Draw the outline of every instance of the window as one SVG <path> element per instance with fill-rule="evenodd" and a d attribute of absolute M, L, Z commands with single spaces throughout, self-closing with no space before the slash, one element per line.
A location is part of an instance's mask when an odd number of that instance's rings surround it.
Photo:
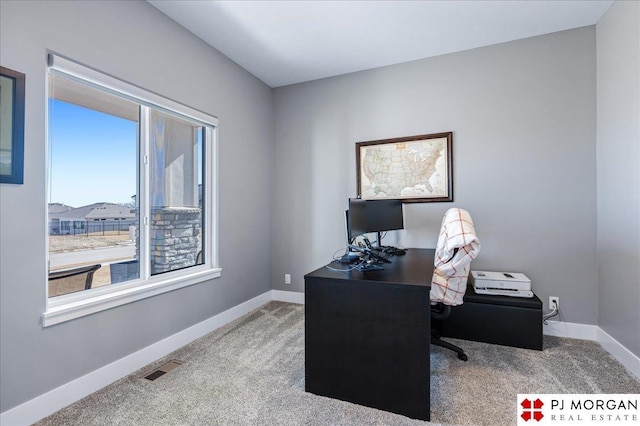
<path fill-rule="evenodd" d="M 42 321 L 45 326 L 219 276 L 220 270 L 217 264 L 216 217 L 216 118 L 207 115 L 51 53 L 48 71 L 48 117 L 49 163 L 48 183 L 49 213 L 48 257 L 50 278 L 47 285 L 48 302 Z M 75 288 L 58 277 L 79 268 L 98 265 L 90 277 L 91 285 Z"/>

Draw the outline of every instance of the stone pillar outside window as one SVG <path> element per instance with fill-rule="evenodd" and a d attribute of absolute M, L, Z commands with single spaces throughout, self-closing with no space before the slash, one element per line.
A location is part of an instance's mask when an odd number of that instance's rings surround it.
<path fill-rule="evenodd" d="M 201 211 L 196 207 L 158 207 L 151 209 L 150 234 L 151 274 L 153 275 L 195 265 L 200 241 Z"/>

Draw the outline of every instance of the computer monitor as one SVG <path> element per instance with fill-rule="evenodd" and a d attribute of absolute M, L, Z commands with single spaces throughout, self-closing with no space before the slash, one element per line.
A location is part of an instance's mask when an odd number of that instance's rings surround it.
<path fill-rule="evenodd" d="M 353 241 L 357 236 L 372 232 L 378 233 L 378 246 L 381 246 L 381 232 L 391 230 L 403 229 L 403 212 L 401 200 L 393 199 L 365 200 L 354 198 L 349 199 L 349 208 L 347 216 L 347 225 L 349 241 Z"/>

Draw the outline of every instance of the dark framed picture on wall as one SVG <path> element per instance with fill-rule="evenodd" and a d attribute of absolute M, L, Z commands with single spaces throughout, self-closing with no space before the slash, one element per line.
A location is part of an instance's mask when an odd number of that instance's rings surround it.
<path fill-rule="evenodd" d="M 0 183 L 23 184 L 24 155 L 24 129 L 25 107 L 25 74 L 0 66 Z"/>
<path fill-rule="evenodd" d="M 452 132 L 439 133 L 361 142 L 356 143 L 357 190 L 360 199 L 400 199 L 404 202 L 453 202 L 453 177 Z"/>

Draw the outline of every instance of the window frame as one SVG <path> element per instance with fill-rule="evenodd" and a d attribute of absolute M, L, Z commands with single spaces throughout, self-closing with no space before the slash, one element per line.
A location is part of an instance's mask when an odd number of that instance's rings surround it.
<path fill-rule="evenodd" d="M 48 50 L 48 63 L 45 80 L 46 102 L 45 119 L 47 171 L 47 190 L 46 197 L 49 201 L 49 140 L 49 98 L 50 94 L 49 79 L 50 74 L 63 77 L 139 104 L 141 112 L 139 121 L 140 137 L 138 142 L 139 160 L 140 232 L 139 244 L 140 260 L 140 278 L 125 282 L 49 298 L 47 285 L 45 284 L 46 309 L 42 316 L 42 326 L 46 327 L 63 322 L 216 278 L 221 275 L 218 253 L 218 161 L 217 118 L 74 61 Z M 203 125 L 205 130 L 203 193 L 206 204 L 204 209 L 202 246 L 207 248 L 204 252 L 203 264 L 155 275 L 150 274 L 149 232 L 150 220 L 149 183 L 150 179 L 148 119 L 151 108 Z M 45 236 L 47 263 L 49 258 L 49 232 Z M 48 282 L 48 264 L 44 281 Z"/>

